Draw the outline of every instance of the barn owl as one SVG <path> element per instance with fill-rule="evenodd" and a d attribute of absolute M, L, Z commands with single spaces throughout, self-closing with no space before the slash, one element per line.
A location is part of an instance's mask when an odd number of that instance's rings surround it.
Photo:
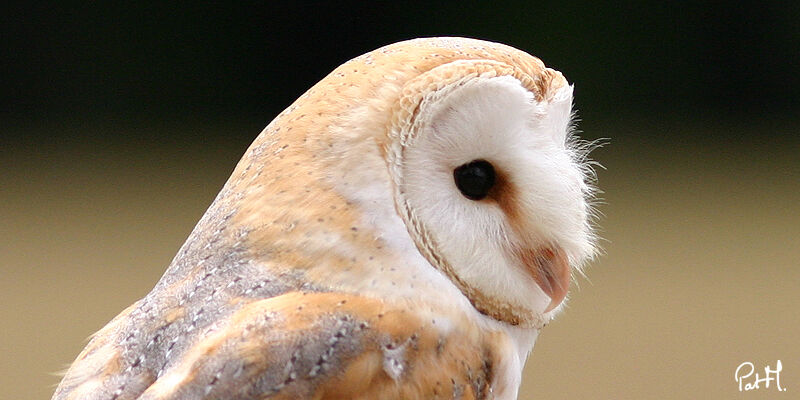
<path fill-rule="evenodd" d="M 248 149 L 231 176 L 154 288 L 97 332 L 67 372 L 52 398 L 56 399 L 516 399 L 523 367 L 541 328 L 561 309 L 573 274 L 594 255 L 591 199 L 592 187 L 580 142 L 571 133 L 572 87 L 558 71 L 546 68 L 540 60 L 506 45 L 464 38 L 428 38 L 395 43 L 346 62 L 310 89 L 271 122 Z"/>

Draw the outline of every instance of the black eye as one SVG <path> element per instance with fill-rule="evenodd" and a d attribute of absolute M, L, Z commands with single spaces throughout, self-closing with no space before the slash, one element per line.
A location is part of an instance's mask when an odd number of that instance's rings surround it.
<path fill-rule="evenodd" d="M 466 198 L 473 200 L 480 200 L 486 197 L 491 188 L 494 186 L 496 175 L 492 164 L 484 160 L 475 160 L 458 167 L 454 170 L 454 179 L 457 187 Z"/>

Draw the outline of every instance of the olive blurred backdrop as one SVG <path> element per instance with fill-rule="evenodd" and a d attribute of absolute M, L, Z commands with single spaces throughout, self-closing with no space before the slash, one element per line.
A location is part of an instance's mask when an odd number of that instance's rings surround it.
<path fill-rule="evenodd" d="M 536 55 L 574 81 L 584 138 L 611 138 L 608 145 L 594 152 L 604 200 L 600 224 L 605 252 L 580 280 L 565 313 L 544 330 L 528 364 L 520 398 L 720 398 L 738 395 L 734 372 L 739 363 L 752 360 L 759 370 L 781 359 L 783 394 L 772 388 L 740 394 L 740 398 L 794 398 L 800 391 L 800 148 L 800 2 L 675 3 L 650 1 L 602 6 L 591 2 L 457 2 L 420 4 L 270 3 L 244 2 L 234 5 L 174 4 L 170 2 L 5 4 L 0 17 L 0 398 L 48 399 L 58 379 L 54 374 L 74 359 L 91 333 L 150 290 L 251 141 L 274 116 L 341 62 L 384 44 L 419 36 L 458 35 L 504 42 Z"/>

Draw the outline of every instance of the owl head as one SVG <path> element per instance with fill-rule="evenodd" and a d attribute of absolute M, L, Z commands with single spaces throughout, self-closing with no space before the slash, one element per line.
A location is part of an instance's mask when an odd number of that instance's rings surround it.
<path fill-rule="evenodd" d="M 570 135 L 571 125 L 572 88 L 559 73 L 544 68 L 537 76 L 495 61 L 461 60 L 436 67 L 408 84 L 418 86 L 410 98 L 402 98 L 389 129 L 387 159 L 394 185 L 397 208 L 417 246 L 431 264 L 447 274 L 479 310 L 498 319 L 516 324 L 529 319 L 532 314 L 549 312 L 562 304 L 569 287 L 572 266 L 579 267 L 594 251 L 587 198 L 592 192 L 579 161 L 582 156 Z M 548 299 L 542 310 L 541 291 Z"/>
<path fill-rule="evenodd" d="M 263 249 L 264 259 L 274 263 L 277 254 L 292 252 L 291 267 L 303 272 L 304 278 L 328 288 L 376 295 L 384 298 L 461 297 L 466 305 L 491 319 L 524 327 L 539 326 L 559 310 L 567 294 L 571 277 L 595 252 L 590 203 L 592 192 L 584 148 L 572 134 L 572 88 L 562 75 L 526 53 L 501 44 L 461 38 L 429 38 L 397 43 L 358 57 L 337 68 L 273 121 L 250 148 L 221 197 L 236 198 L 239 223 L 254 243 L 249 249 Z"/>

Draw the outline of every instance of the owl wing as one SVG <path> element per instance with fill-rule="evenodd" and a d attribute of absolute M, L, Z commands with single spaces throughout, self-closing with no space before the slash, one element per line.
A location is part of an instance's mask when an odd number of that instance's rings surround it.
<path fill-rule="evenodd" d="M 242 306 L 223 320 L 217 321 L 210 330 L 191 345 L 163 371 L 143 370 L 135 375 L 128 374 L 121 383 L 120 355 L 101 342 L 86 348 L 96 360 L 87 371 L 93 371 L 93 378 L 58 394 L 56 398 L 95 398 L 98 393 L 105 393 L 101 398 L 132 399 L 417 399 L 453 398 L 468 399 L 488 398 L 497 360 L 494 349 L 501 340 L 467 326 L 452 325 L 453 321 L 426 317 L 413 310 L 394 308 L 377 299 L 337 293 L 311 293 L 294 291 L 268 299 L 254 300 Z M 96 361 L 104 353 L 105 362 Z"/>

